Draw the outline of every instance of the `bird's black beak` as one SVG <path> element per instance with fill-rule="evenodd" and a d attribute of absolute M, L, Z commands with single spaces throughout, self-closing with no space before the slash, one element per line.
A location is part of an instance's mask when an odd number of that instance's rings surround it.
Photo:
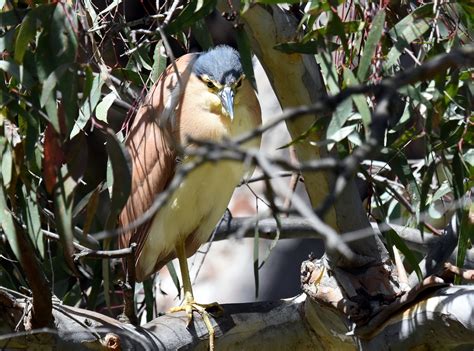
<path fill-rule="evenodd" d="M 232 121 L 234 117 L 234 105 L 233 107 L 234 99 L 234 94 L 235 94 L 231 87 L 227 86 L 226 86 L 221 90 L 219 91 L 218 95 L 221 101 L 222 105 L 227 112 L 231 120 Z"/>

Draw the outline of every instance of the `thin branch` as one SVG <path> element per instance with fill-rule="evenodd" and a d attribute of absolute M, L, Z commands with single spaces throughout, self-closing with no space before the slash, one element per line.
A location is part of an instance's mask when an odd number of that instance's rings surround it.
<path fill-rule="evenodd" d="M 474 270 L 470 269 L 466 269 L 460 268 L 448 262 L 447 261 L 444 265 L 444 269 L 454 274 L 459 276 L 464 279 L 470 281 L 474 281 Z"/>
<path fill-rule="evenodd" d="M 17 226 L 16 229 L 17 243 L 21 252 L 20 259 L 21 266 L 25 273 L 29 285 L 32 291 L 32 305 L 33 303 L 31 320 L 29 321 L 31 329 L 41 328 L 49 325 L 52 321 L 52 295 L 49 283 L 41 267 L 36 255 L 30 242 L 21 226 Z"/>
<path fill-rule="evenodd" d="M 204 146 L 194 148 L 187 151 L 187 155 L 193 156 L 192 160 L 181 164 L 174 177 L 166 190 L 158 194 L 151 206 L 138 218 L 127 226 L 110 230 L 105 230 L 97 233 L 89 234 L 97 240 L 101 240 L 114 237 L 136 228 L 150 220 L 161 207 L 165 205 L 171 195 L 179 186 L 185 178 L 192 170 L 209 161 L 228 160 L 233 160 L 259 166 L 258 157 L 260 160 L 267 159 L 260 152 L 253 150 L 235 149 L 235 145 L 229 141 L 220 143 L 215 143 L 207 141 L 203 141 L 193 140 L 193 143 L 200 144 Z M 280 158 L 272 158 L 268 157 L 268 162 L 275 164 L 284 168 L 294 170 L 303 169 L 309 171 L 319 171 L 335 169 L 339 168 L 340 162 L 334 159 L 330 158 L 319 160 L 313 160 L 299 164 L 293 164 L 288 160 Z"/>
<path fill-rule="evenodd" d="M 80 252 L 74 254 L 74 260 L 76 260 L 84 257 L 102 259 L 121 258 L 125 257 L 129 255 L 134 251 L 132 246 L 124 249 L 114 250 L 94 250 L 86 247 L 78 243 L 74 242 L 73 243 L 74 248 Z M 48 238 L 57 241 L 61 240 L 60 239 L 59 235 L 52 232 L 46 230 L 42 230 L 43 235 Z M 132 245 L 136 245 L 134 242 Z"/>

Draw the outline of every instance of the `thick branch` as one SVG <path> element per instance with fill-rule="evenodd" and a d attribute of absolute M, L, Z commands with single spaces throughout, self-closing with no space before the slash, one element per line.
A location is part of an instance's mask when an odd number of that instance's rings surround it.
<path fill-rule="evenodd" d="M 474 287 L 450 287 L 436 290 L 428 296 L 397 312 L 369 337 L 363 339 L 347 335 L 348 330 L 343 317 L 333 309 L 319 305 L 303 295 L 295 298 L 281 301 L 223 305 L 225 314 L 211 319 L 216 331 L 216 349 L 242 349 L 244 344 L 246 350 L 355 350 L 358 346 L 365 350 L 382 350 L 388 345 L 395 349 L 406 349 L 423 344 L 427 349 L 445 345 L 451 349 L 459 345 L 474 343 L 474 320 L 466 306 L 474 305 Z M 17 332 L 0 336 L 0 347 L 17 348 L 45 347 L 52 346 L 62 350 L 69 347 L 95 349 L 119 347 L 123 350 L 166 350 L 183 349 L 206 350 L 208 346 L 207 330 L 198 314 L 187 328 L 186 316 L 182 314 L 164 315 L 141 327 L 134 327 L 98 313 L 54 303 L 53 313 L 57 329 L 40 329 L 33 332 Z M 20 323 L 23 309 L 26 305 L 24 299 L 15 299 L 3 291 L 0 295 L 0 327 L 4 330 Z M 320 320 L 321 312 L 329 309 L 332 318 Z M 321 323 L 329 325 L 331 330 L 328 334 Z M 16 318 L 8 323 L 7 314 Z"/>

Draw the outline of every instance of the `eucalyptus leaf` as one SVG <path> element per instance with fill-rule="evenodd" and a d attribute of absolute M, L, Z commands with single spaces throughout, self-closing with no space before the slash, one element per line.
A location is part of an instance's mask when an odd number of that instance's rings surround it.
<path fill-rule="evenodd" d="M 56 98 L 53 94 L 54 89 L 58 83 L 69 66 L 69 64 L 65 64 L 60 66 L 52 72 L 50 74 L 43 84 L 43 87 L 40 99 L 40 103 L 41 107 L 45 106 L 47 100 L 51 99 L 51 98 L 55 100 Z"/>
<path fill-rule="evenodd" d="M 74 201 L 74 197 L 75 189 L 77 184 L 70 175 L 66 164 L 63 164 L 58 173 L 58 179 L 57 184 L 54 189 L 54 208 L 56 227 L 63 247 L 65 260 L 69 268 L 74 274 L 78 275 L 78 273 L 72 257 L 74 253 L 73 240 L 73 230 L 72 213 Z"/>
<path fill-rule="evenodd" d="M 23 66 L 10 61 L 0 60 L 0 70 L 1 70 L 9 74 L 15 78 L 20 83 L 27 88 L 31 86 L 32 85 L 34 81 L 30 74 L 29 74 Z"/>
<path fill-rule="evenodd" d="M 214 45 L 212 37 L 205 21 L 202 17 L 194 23 L 191 28 L 192 28 L 192 32 L 195 38 L 203 50 L 207 50 L 213 47 Z"/>
<path fill-rule="evenodd" d="M 15 256 L 19 260 L 21 260 L 21 252 L 17 240 L 16 229 L 12 214 L 7 204 L 7 200 L 5 190 L 3 185 L 0 181 L 0 225 L 7 238 L 9 244 Z"/>
<path fill-rule="evenodd" d="M 1 163 L 1 173 L 4 186 L 8 189 L 12 180 L 13 174 L 13 157 L 12 153 L 13 151 L 9 143 L 4 143 L 3 148 L 1 155 L 2 156 L 0 161 Z"/>
<path fill-rule="evenodd" d="M 254 71 L 253 69 L 252 54 L 250 42 L 248 36 L 243 28 L 239 28 L 237 31 L 237 42 L 238 48 L 240 55 L 243 68 L 246 77 L 251 83 L 255 91 L 257 88 Z"/>
<path fill-rule="evenodd" d="M 168 34 L 173 34 L 188 28 L 194 24 L 197 20 L 201 19 L 210 14 L 211 14 L 215 7 L 218 0 L 191 0 L 175 19 L 171 21 L 165 29 Z"/>
<path fill-rule="evenodd" d="M 10 26 L 15 26 L 19 24 L 23 19 L 23 18 L 28 12 L 28 10 L 19 8 L 15 8 L 14 10 L 0 12 L 0 26 L 4 28 Z M 1 6 L 0 6 L 1 9 L 3 7 Z"/>
<path fill-rule="evenodd" d="M 423 178 L 421 189 L 420 200 L 420 213 L 423 215 L 426 210 L 427 206 L 427 200 L 434 173 L 436 169 L 436 162 L 432 161 L 428 166 Z M 420 231 L 422 238 L 424 233 L 424 216 L 420 216 L 420 223 L 418 227 Z"/>
<path fill-rule="evenodd" d="M 95 109 L 101 98 L 101 91 L 103 86 L 105 82 L 102 78 L 100 74 L 94 74 L 94 76 L 88 97 L 85 100 L 79 110 L 79 114 L 70 136 L 72 138 L 79 133 L 79 131 L 83 129 L 92 116 Z"/>
<path fill-rule="evenodd" d="M 474 224 L 472 220 L 472 217 L 474 213 L 474 205 L 468 200 L 466 200 L 465 205 L 461 209 L 461 215 L 459 232 L 458 241 L 458 249 L 456 259 L 456 267 L 464 267 L 464 263 L 467 251 L 470 247 L 469 242 L 474 236 Z M 455 281 L 456 284 L 460 284 L 462 280 L 458 277 Z"/>
<path fill-rule="evenodd" d="M 390 50 L 384 63 L 383 68 L 385 71 L 392 67 L 403 52 L 416 38 L 421 38 L 423 34 L 431 28 L 430 23 L 430 17 L 434 16 L 433 9 L 433 4 L 431 3 L 419 7 L 395 25 L 389 32 L 389 34 L 395 44 Z"/>
<path fill-rule="evenodd" d="M 153 58 L 153 65 L 152 70 L 150 74 L 151 82 L 154 83 L 158 80 L 161 75 L 165 70 L 167 65 L 167 56 L 166 56 L 163 42 L 160 40 L 155 47 Z"/>
<path fill-rule="evenodd" d="M 107 114 L 109 109 L 112 105 L 116 98 L 116 96 L 114 92 L 109 92 L 111 93 L 107 94 L 97 106 L 96 109 L 95 114 L 97 118 L 98 119 L 106 123 L 107 123 Z"/>
<path fill-rule="evenodd" d="M 363 50 L 363 54 L 360 61 L 357 73 L 357 77 L 359 81 L 364 82 L 367 78 L 372 59 L 376 51 L 378 44 L 383 32 L 383 28 L 385 21 L 385 11 L 381 9 L 374 18 Z"/>
<path fill-rule="evenodd" d="M 41 229 L 40 206 L 38 202 L 36 185 L 33 184 L 33 188 L 28 191 L 25 185 L 22 188 L 23 196 L 25 203 L 24 210 L 27 228 L 28 233 L 32 242 L 42 258 L 44 258 L 44 253 L 45 251 L 43 238 L 43 234 Z"/>
<path fill-rule="evenodd" d="M 393 245 L 402 252 L 406 259 L 413 268 L 420 282 L 423 278 L 422 273 L 419 266 L 419 263 L 413 252 L 410 250 L 406 244 L 400 237 L 395 230 L 391 229 L 385 232 L 385 236 L 389 249 Z M 391 226 L 384 222 L 384 226 Z"/>
<path fill-rule="evenodd" d="M 119 141 L 112 130 L 107 129 L 106 139 L 107 141 L 107 150 L 112 170 L 113 183 L 107 185 L 112 187 L 111 198 L 111 208 L 106 223 L 106 229 L 111 229 L 115 227 L 117 217 L 125 204 L 130 194 L 131 188 L 131 160 L 125 145 Z"/>
<path fill-rule="evenodd" d="M 363 95 L 354 94 L 351 96 L 361 116 L 363 125 L 367 134 L 370 130 L 371 114 L 367 100 L 367 98 Z M 347 66 L 344 70 L 344 78 L 346 86 L 357 85 L 360 83 L 353 73 Z"/>
<path fill-rule="evenodd" d="M 167 263 L 166 266 L 169 272 L 171 278 L 177 290 L 178 294 L 178 298 L 181 299 L 181 287 L 178 275 L 174 266 L 173 261 L 171 261 Z"/>
<path fill-rule="evenodd" d="M 155 300 L 153 291 L 154 289 L 154 282 L 152 278 L 148 279 L 146 279 L 143 283 L 145 305 L 146 307 L 146 318 L 147 322 L 149 322 L 153 319 L 154 315 L 154 308 Z"/>
<path fill-rule="evenodd" d="M 15 46 L 14 59 L 18 64 L 22 63 L 24 55 L 30 42 L 34 39 L 36 32 L 36 19 L 34 11 L 30 11 L 24 18 L 19 28 L 18 33 L 16 37 Z"/>

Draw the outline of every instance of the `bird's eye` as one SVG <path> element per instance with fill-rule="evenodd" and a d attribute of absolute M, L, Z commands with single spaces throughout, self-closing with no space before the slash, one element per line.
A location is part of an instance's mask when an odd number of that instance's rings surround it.
<path fill-rule="evenodd" d="M 209 81 L 207 83 L 207 87 L 212 89 L 216 87 L 215 86 L 213 82 Z"/>
<path fill-rule="evenodd" d="M 237 82 L 236 87 L 236 88 L 240 88 L 242 84 L 242 79 L 241 79 Z"/>

